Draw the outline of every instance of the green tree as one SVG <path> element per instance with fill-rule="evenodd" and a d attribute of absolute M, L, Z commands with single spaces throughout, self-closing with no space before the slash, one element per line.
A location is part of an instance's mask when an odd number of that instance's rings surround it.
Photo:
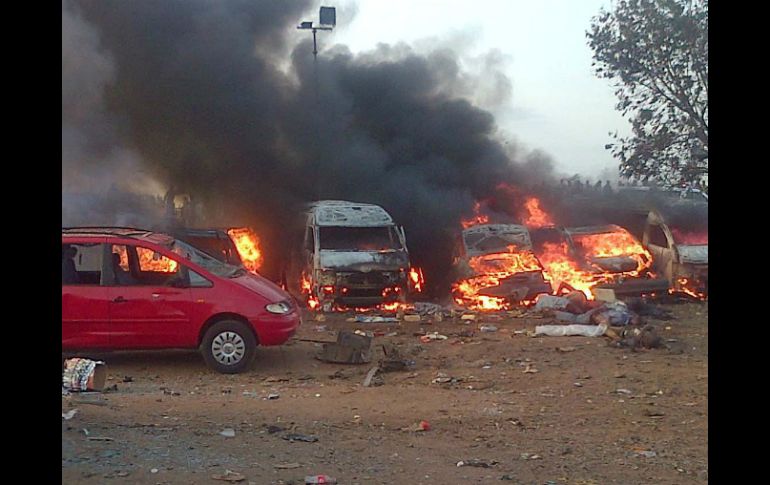
<path fill-rule="evenodd" d="M 621 0 L 609 11 L 603 9 L 593 19 L 587 35 L 593 54 L 593 66 L 597 76 L 612 80 L 618 100 L 617 109 L 630 118 L 633 134 L 627 138 L 611 133 L 616 142 L 606 146 L 620 162 L 621 175 L 635 179 L 655 180 L 667 184 L 699 181 L 708 173 L 708 0 Z"/>

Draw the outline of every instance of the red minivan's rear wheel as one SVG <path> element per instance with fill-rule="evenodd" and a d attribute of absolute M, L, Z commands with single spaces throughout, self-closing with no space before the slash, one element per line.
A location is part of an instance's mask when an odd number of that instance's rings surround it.
<path fill-rule="evenodd" d="M 220 373 L 232 374 L 239 373 L 247 369 L 253 361 L 256 354 L 257 341 L 253 333 L 244 323 L 232 320 L 223 320 L 212 325 L 203 337 L 200 350 L 207 365 Z"/>

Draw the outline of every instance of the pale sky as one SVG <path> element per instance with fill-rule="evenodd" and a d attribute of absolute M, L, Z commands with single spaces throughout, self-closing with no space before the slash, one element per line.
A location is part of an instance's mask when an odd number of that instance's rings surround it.
<path fill-rule="evenodd" d="M 610 6 L 610 0 L 422 0 L 324 0 L 322 5 L 337 7 L 337 26 L 334 32 L 318 32 L 319 56 L 334 43 L 346 44 L 353 52 L 369 51 L 379 43 L 394 44 L 401 41 L 411 45 L 426 44 L 425 39 L 472 39 L 463 43 L 467 56 L 477 56 L 495 48 L 504 55 L 503 71 L 512 82 L 512 95 L 509 104 L 493 110 L 503 135 L 531 149 L 542 148 L 556 160 L 558 172 L 596 177 L 605 169 L 616 170 L 618 163 L 603 146 L 611 141 L 608 131 L 630 132 L 629 125 L 614 108 L 616 99 L 609 81 L 595 77 L 591 68 L 591 52 L 584 33 L 590 28 L 590 20 L 601 8 Z M 317 11 L 311 18 L 303 19 L 317 22 Z M 351 8 L 358 10 L 350 21 Z"/>

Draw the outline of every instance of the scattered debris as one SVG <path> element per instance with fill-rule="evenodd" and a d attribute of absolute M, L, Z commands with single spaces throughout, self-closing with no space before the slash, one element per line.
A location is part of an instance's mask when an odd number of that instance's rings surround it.
<path fill-rule="evenodd" d="M 367 363 L 371 362 L 371 347 L 372 337 L 355 333 L 350 331 L 339 331 L 336 343 L 328 343 L 324 344 L 323 349 L 320 353 L 316 355 L 317 359 L 325 362 L 334 363 L 354 364 Z"/>
<path fill-rule="evenodd" d="M 245 476 L 239 473 L 231 471 L 226 469 L 224 474 L 216 474 L 211 476 L 212 479 L 225 481 L 230 482 L 240 482 L 245 480 L 246 478 Z"/>
<path fill-rule="evenodd" d="M 426 343 L 436 340 L 444 340 L 448 339 L 448 337 L 444 335 L 440 334 L 436 332 L 432 332 L 421 336 L 420 339 L 421 342 Z"/>
<path fill-rule="evenodd" d="M 541 456 L 537 454 L 524 453 L 520 453 L 520 458 L 523 460 L 534 460 L 541 459 Z"/>
<path fill-rule="evenodd" d="M 410 314 L 406 314 L 408 315 L 404 315 L 403 320 L 407 322 L 419 322 L 421 321 L 421 317 L 420 315 Z"/>
<path fill-rule="evenodd" d="M 537 368 L 532 367 L 532 364 L 528 363 L 527 363 L 525 368 L 523 371 L 523 373 L 535 373 L 539 372 Z"/>
<path fill-rule="evenodd" d="M 305 485 L 320 484 L 337 484 L 337 479 L 333 478 L 326 475 L 317 475 L 313 476 L 305 476 Z"/>
<path fill-rule="evenodd" d="M 461 320 L 470 320 L 472 321 L 476 319 L 476 315 L 474 314 L 465 314 L 461 316 Z"/>
<path fill-rule="evenodd" d="M 597 325 L 539 325 L 535 327 L 535 335 L 560 336 L 576 336 L 597 337 L 603 335 L 607 329 L 607 324 Z"/>
<path fill-rule="evenodd" d="M 279 398 L 281 396 L 277 393 L 269 393 L 266 399 L 269 400 L 275 400 Z"/>
<path fill-rule="evenodd" d="M 225 437 L 226 437 L 230 438 L 235 436 L 235 430 L 231 428 L 227 428 L 223 430 L 219 433 L 219 434 Z"/>
<path fill-rule="evenodd" d="M 360 315 L 356 315 L 354 321 L 358 323 L 397 323 L 399 320 L 395 317 L 389 317 L 366 315 L 362 315 L 358 314 Z"/>
<path fill-rule="evenodd" d="M 267 427 L 267 431 L 269 434 L 273 434 L 284 431 L 286 429 L 279 426 L 272 425 L 268 425 Z"/>
<path fill-rule="evenodd" d="M 104 362 L 81 358 L 65 359 L 62 380 L 62 388 L 72 392 L 93 391 L 101 391 L 104 387 L 107 375 L 107 370 Z"/>
<path fill-rule="evenodd" d="M 307 442 L 318 442 L 318 437 L 310 435 L 306 435 L 294 433 L 290 433 L 281 437 L 284 439 L 292 442 L 296 441 Z"/>
<path fill-rule="evenodd" d="M 428 431 L 431 429 L 430 425 L 427 421 L 423 420 L 409 427 L 401 428 L 401 431 L 420 432 Z"/>
<path fill-rule="evenodd" d="M 65 413 L 63 411 L 62 416 L 62 418 L 65 420 L 69 420 L 71 419 L 77 414 L 78 410 L 79 409 L 73 409 Z"/>
<path fill-rule="evenodd" d="M 365 387 L 378 386 L 384 384 L 383 380 L 378 374 L 380 370 L 380 366 L 373 366 L 368 372 L 363 382 L 363 386 Z M 375 377 L 379 377 L 379 379 L 375 379 Z"/>
<path fill-rule="evenodd" d="M 88 435 L 87 440 L 92 441 L 114 441 L 114 439 L 110 437 L 93 436 L 89 436 Z"/>
<path fill-rule="evenodd" d="M 636 350 L 641 348 L 648 349 L 658 348 L 663 346 L 663 340 L 652 325 L 648 325 L 642 328 L 637 327 L 624 329 L 619 336 L 620 340 L 615 344 L 619 347 L 624 347 Z"/>
<path fill-rule="evenodd" d="M 657 456 L 657 452 L 650 450 L 636 450 L 634 455 L 647 458 L 652 458 Z"/>
<path fill-rule="evenodd" d="M 558 347 L 556 350 L 563 353 L 572 352 L 578 349 L 576 348 L 578 347 L 570 346 L 566 346 L 564 347 Z"/>
<path fill-rule="evenodd" d="M 122 382 L 125 383 L 129 383 L 133 382 L 133 377 L 129 376 L 124 376 Z"/>
<path fill-rule="evenodd" d="M 497 464 L 499 462 L 492 460 L 491 461 L 476 459 L 470 459 L 468 460 L 464 460 L 457 462 L 456 466 L 459 467 L 466 466 L 486 468 L 489 468 Z"/>
<path fill-rule="evenodd" d="M 274 468 L 279 469 L 295 469 L 300 467 L 301 466 L 299 463 L 293 462 L 291 463 L 277 464 L 273 465 Z"/>
<path fill-rule="evenodd" d="M 499 329 L 496 326 L 492 325 L 481 325 L 479 328 L 480 331 L 490 333 L 495 332 Z"/>

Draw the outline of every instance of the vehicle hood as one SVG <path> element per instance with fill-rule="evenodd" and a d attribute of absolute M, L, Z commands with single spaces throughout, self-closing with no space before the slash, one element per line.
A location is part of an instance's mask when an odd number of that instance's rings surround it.
<path fill-rule="evenodd" d="M 321 250 L 319 253 L 320 267 L 326 269 L 368 272 L 371 271 L 391 271 L 408 268 L 409 264 L 408 256 L 406 252 L 402 250 L 384 251 L 337 251 Z"/>
<path fill-rule="evenodd" d="M 276 302 L 291 299 L 291 296 L 271 281 L 259 275 L 249 272 L 244 275 L 236 277 L 229 280 L 234 283 L 246 288 L 258 294 L 271 302 Z"/>
<path fill-rule="evenodd" d="M 708 245 L 676 245 L 679 254 L 681 263 L 704 264 L 708 264 Z"/>

